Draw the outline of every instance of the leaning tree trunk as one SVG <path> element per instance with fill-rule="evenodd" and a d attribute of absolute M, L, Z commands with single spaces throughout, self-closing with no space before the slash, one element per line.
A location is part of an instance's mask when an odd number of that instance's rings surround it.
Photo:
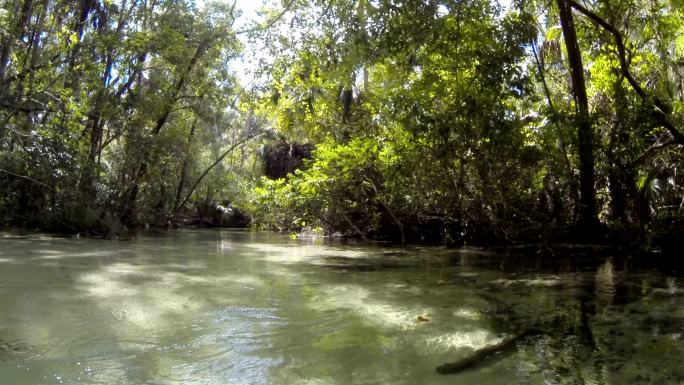
<path fill-rule="evenodd" d="M 153 137 L 157 137 L 166 123 L 176 105 L 179 96 L 185 88 L 191 73 L 194 69 L 200 59 L 209 48 L 211 41 L 205 40 L 198 45 L 184 72 L 180 74 L 178 79 L 175 83 L 161 113 L 158 117 L 151 133 Z M 141 184 L 147 173 L 150 153 L 150 149 L 145 147 L 140 156 L 140 161 L 135 171 L 130 185 L 123 195 L 120 219 L 122 224 L 129 229 L 133 229 L 136 225 L 135 220 L 135 214 L 137 210 L 137 200 Z"/>
<path fill-rule="evenodd" d="M 579 223 L 581 230 L 581 236 L 587 240 L 592 234 L 598 222 L 596 211 L 594 180 L 594 145 L 593 130 L 589 114 L 588 101 L 581 54 L 578 42 L 569 0 L 556 0 L 559 8 L 560 20 L 567 52 L 573 91 L 576 107 L 576 121 L 578 136 L 578 147 L 580 166 L 580 202 Z"/>
<path fill-rule="evenodd" d="M 178 184 L 176 189 L 176 193 L 173 206 L 173 214 L 179 211 L 179 208 L 185 187 L 190 158 L 189 153 L 195 133 L 198 120 L 197 116 L 192 123 L 187 142 L 185 150 L 185 154 L 181 168 Z"/>

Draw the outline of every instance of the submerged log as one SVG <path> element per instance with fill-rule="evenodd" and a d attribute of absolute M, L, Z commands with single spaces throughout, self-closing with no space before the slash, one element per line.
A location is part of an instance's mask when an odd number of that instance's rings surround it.
<path fill-rule="evenodd" d="M 517 342 L 531 336 L 542 334 L 542 331 L 531 329 L 523 333 L 505 340 L 497 344 L 480 349 L 470 356 L 451 363 L 445 363 L 437 367 L 436 371 L 441 374 L 456 374 L 468 370 L 475 369 L 491 365 L 516 352 Z"/>

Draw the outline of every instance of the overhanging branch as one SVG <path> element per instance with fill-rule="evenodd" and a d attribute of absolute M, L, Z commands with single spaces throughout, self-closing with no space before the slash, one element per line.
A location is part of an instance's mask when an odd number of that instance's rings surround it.
<path fill-rule="evenodd" d="M 180 210 L 188 201 L 191 197 L 194 192 L 206 175 L 215 167 L 230 153 L 236 148 L 246 142 L 265 133 L 266 132 L 258 132 L 247 136 L 236 142 L 208 167 L 204 171 L 200 176 L 195 182 L 190 189 L 186 194 L 184 199 L 174 209 L 174 213 L 172 214 L 177 214 Z"/>
<path fill-rule="evenodd" d="M 235 34 L 237 35 L 250 33 L 252 32 L 268 30 L 284 16 L 291 8 L 296 0 L 290 0 L 284 7 L 279 14 L 278 14 L 273 18 L 264 26 L 251 28 L 237 31 Z"/>
<path fill-rule="evenodd" d="M 624 41 L 620 33 L 615 27 L 593 12 L 587 9 L 573 0 L 569 0 L 570 6 L 610 33 L 614 37 L 616 46 L 618 51 L 618 58 L 620 62 L 620 71 L 634 90 L 642 99 L 653 107 L 654 111 L 654 116 L 660 125 L 666 128 L 672 136 L 675 142 L 684 146 L 684 135 L 669 119 L 670 110 L 664 102 L 655 96 L 650 97 L 633 76 L 629 69 Z"/>
<path fill-rule="evenodd" d="M 672 137 L 662 142 L 657 143 L 648 148 L 645 152 L 640 155 L 634 160 L 631 163 L 632 166 L 639 164 L 650 157 L 657 152 L 662 149 L 677 143 Z"/>
<path fill-rule="evenodd" d="M 23 175 L 12 172 L 4 169 L 0 169 L 0 173 L 4 173 L 13 176 L 17 178 L 23 179 L 31 182 L 46 188 L 52 191 L 56 191 L 54 188 L 42 182 L 28 176 Z"/>

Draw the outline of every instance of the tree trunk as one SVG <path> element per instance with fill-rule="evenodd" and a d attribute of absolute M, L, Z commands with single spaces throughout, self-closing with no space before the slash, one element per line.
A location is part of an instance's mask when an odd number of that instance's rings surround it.
<path fill-rule="evenodd" d="M 573 172 L 571 162 L 568 153 L 562 130 L 559 123 L 560 119 L 559 115 L 556 111 L 546 79 L 543 62 L 541 61 L 537 52 L 536 41 L 533 41 L 532 48 L 540 79 L 542 83 L 544 92 L 554 125 L 556 129 L 559 143 L 559 150 L 561 151 L 563 158 L 565 167 L 565 171 L 570 180 L 571 192 L 574 205 L 579 205 L 580 200 L 578 194 L 577 182 L 573 177 Z"/>
<path fill-rule="evenodd" d="M 188 78 L 200 59 L 210 46 L 210 40 L 204 40 L 198 45 L 193 56 L 186 67 L 184 72 L 180 74 L 178 79 L 175 83 L 167 101 L 152 130 L 152 137 L 158 136 L 167 121 L 178 101 L 179 96 L 185 88 Z M 130 229 L 134 228 L 135 224 L 135 214 L 137 210 L 137 199 L 140 188 L 140 185 L 146 176 L 150 152 L 149 148 L 145 147 L 142 152 L 139 164 L 132 180 L 131 185 L 124 195 L 122 207 L 122 213 L 120 218 L 123 225 Z M 184 200 L 180 206 L 186 202 Z"/>
<path fill-rule="evenodd" d="M 186 153 L 183 161 L 175 198 L 173 208 L 173 212 L 174 214 L 178 212 L 180 203 L 182 198 L 182 194 L 184 190 L 187 177 L 187 170 L 189 166 L 189 153 L 195 133 L 198 120 L 196 117 L 191 127 L 187 141 Z"/>
<path fill-rule="evenodd" d="M 184 72 L 180 74 L 180 76 L 174 86 L 171 94 L 162 112 L 158 118 L 152 133 L 157 136 L 162 129 L 176 104 L 181 93 L 184 89 L 189 76 L 195 67 L 197 63 L 209 47 L 210 43 L 209 41 L 202 41 L 198 46 L 193 56 L 189 62 Z"/>
<path fill-rule="evenodd" d="M 33 0 L 24 0 L 20 8 L 16 2 L 15 5 L 15 12 L 19 12 L 19 16 L 16 20 L 16 24 L 14 26 L 14 30 L 6 34 L 4 39 L 2 39 L 2 46 L 0 49 L 0 84 L 4 85 L 5 82 L 6 70 L 10 62 L 13 45 L 20 41 L 25 33 L 31 17 L 33 9 Z"/>
<path fill-rule="evenodd" d="M 30 45 L 30 49 L 27 53 L 27 58 L 30 58 L 27 69 L 30 69 L 28 76 L 29 78 L 29 93 L 33 94 L 35 91 L 35 83 L 36 71 L 34 69 L 38 67 L 41 55 L 45 37 L 42 35 L 47 35 L 47 31 L 44 30 L 45 22 L 49 9 L 49 1 L 43 1 L 43 7 L 39 14 L 36 24 L 31 34 Z"/>
<path fill-rule="evenodd" d="M 576 121 L 578 136 L 578 147 L 580 166 L 580 208 L 579 217 L 580 235 L 586 240 L 593 234 L 598 222 L 596 211 L 594 180 L 594 147 L 593 128 L 590 120 L 587 94 L 580 48 L 578 42 L 569 0 L 557 0 L 561 25 L 568 56 L 573 92 L 576 105 Z"/>
<path fill-rule="evenodd" d="M 90 14 L 96 8 L 97 4 L 95 0 L 81 0 L 78 13 L 78 17 L 72 27 L 72 31 L 76 36 L 76 41 L 69 55 L 68 67 L 67 71 L 68 77 L 66 85 L 69 88 L 75 87 L 76 83 L 78 83 L 79 75 L 76 71 L 76 66 L 78 58 L 79 58 L 83 35 L 88 24 L 87 21 Z"/>
<path fill-rule="evenodd" d="M 107 123 L 107 118 L 103 112 L 105 105 L 112 97 L 109 91 L 111 78 L 114 65 L 115 46 L 113 41 L 107 41 L 104 52 L 102 56 L 96 57 L 93 50 L 94 62 L 104 62 L 104 68 L 100 78 L 101 83 L 101 87 L 95 95 L 93 105 L 89 113 L 90 143 L 89 147 L 88 160 L 85 169 L 83 185 L 85 199 L 91 202 L 97 198 L 97 191 L 96 184 L 99 180 L 99 175 L 100 159 L 103 148 L 103 144 L 104 128 Z M 123 0 L 119 12 L 117 26 L 114 32 L 116 37 L 121 37 L 122 32 L 126 21 L 125 12 L 127 1 Z M 112 32 L 107 22 L 101 22 L 97 30 L 98 37 L 106 41 L 106 36 Z M 110 7 L 104 4 L 103 7 L 98 11 L 105 20 L 109 17 Z M 122 95 L 116 95 L 117 99 Z"/>
<path fill-rule="evenodd" d="M 609 147 L 606 152 L 609 169 L 608 174 L 610 201 L 610 216 L 612 220 L 618 222 L 622 225 L 628 225 L 627 212 L 629 186 L 634 184 L 633 177 L 635 168 L 627 158 L 625 149 L 629 148 L 630 141 L 629 130 L 631 126 L 631 122 L 629 118 L 629 105 L 623 85 L 624 83 L 624 77 L 620 76 L 613 84 L 615 104 L 614 123 L 611 128 L 610 134 Z"/>

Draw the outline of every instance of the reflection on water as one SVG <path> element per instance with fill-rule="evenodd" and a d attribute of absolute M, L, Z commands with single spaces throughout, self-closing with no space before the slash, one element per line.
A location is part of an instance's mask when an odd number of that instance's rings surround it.
<path fill-rule="evenodd" d="M 374 246 L 305 243 L 276 235 L 233 231 L 183 231 L 173 236 L 143 237 L 131 243 L 42 237 L 0 239 L 0 385 L 69 384 L 629 384 L 684 384 L 684 303 L 679 272 L 635 269 L 618 257 L 566 258 L 495 255 L 472 249 L 458 251 L 430 248 L 397 249 Z M 438 365 L 472 356 L 478 350 L 521 335 L 511 351 L 463 373 L 443 377 L 434 370 Z"/>
<path fill-rule="evenodd" d="M 605 262 L 596 270 L 595 294 L 596 308 L 604 309 L 613 303 L 613 299 L 615 295 L 615 277 L 614 266 L 612 262 L 612 258 L 607 258 Z"/>

